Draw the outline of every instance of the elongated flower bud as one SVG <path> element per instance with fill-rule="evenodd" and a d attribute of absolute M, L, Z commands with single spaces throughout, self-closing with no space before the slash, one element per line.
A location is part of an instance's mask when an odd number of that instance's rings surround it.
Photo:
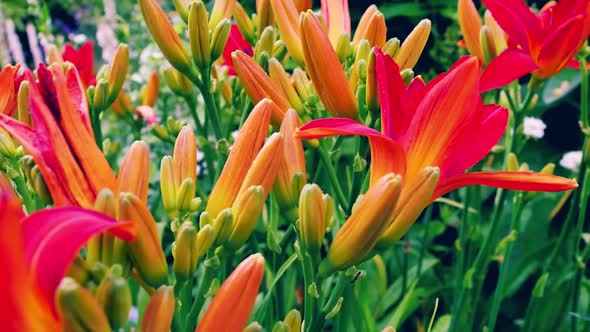
<path fill-rule="evenodd" d="M 483 26 L 480 31 L 480 47 L 482 54 L 482 59 L 484 64 L 488 64 L 490 62 L 498 55 L 496 51 L 495 44 L 491 30 L 487 26 Z"/>
<path fill-rule="evenodd" d="M 17 119 L 21 122 L 31 126 L 31 119 L 29 107 L 29 81 L 23 81 L 20 85 L 18 92 L 17 101 Z"/>
<path fill-rule="evenodd" d="M 157 0 L 139 0 L 139 5 L 146 24 L 150 32 L 163 54 L 173 67 L 182 72 L 189 72 L 190 64 L 189 55 L 182 41 L 174 29 L 168 18 L 160 6 L 158 5 Z"/>
<path fill-rule="evenodd" d="M 301 314 L 298 310 L 294 309 L 288 313 L 283 321 L 286 324 L 288 332 L 299 332 L 301 331 L 302 319 Z"/>
<path fill-rule="evenodd" d="M 120 219 L 130 221 L 135 225 L 137 232 L 137 236 L 134 242 L 129 244 L 129 253 L 132 261 L 138 273 L 145 282 L 154 287 L 160 286 L 168 282 L 168 276 L 167 265 L 156 226 L 156 222 L 146 206 L 138 197 L 131 193 L 121 193 L 119 199 L 119 207 Z"/>
<path fill-rule="evenodd" d="M 378 83 L 376 75 L 376 71 L 375 67 L 376 63 L 376 56 L 374 50 L 372 50 L 369 55 L 367 63 L 367 71 L 366 84 L 365 101 L 366 105 L 370 112 L 376 115 L 379 110 Z"/>
<path fill-rule="evenodd" d="M 127 75 L 128 70 L 129 66 L 129 50 L 127 44 L 120 44 L 117 48 L 115 52 L 112 64 L 107 79 L 109 88 L 108 91 L 108 96 L 109 104 L 113 102 L 118 96 L 121 91 L 124 82 Z"/>
<path fill-rule="evenodd" d="M 269 75 L 275 86 L 279 87 L 282 92 L 283 96 L 287 99 L 291 107 L 299 114 L 303 114 L 305 110 L 304 111 L 304 106 L 296 91 L 292 84 L 289 76 L 286 72 L 281 63 L 275 58 L 271 58 L 269 61 Z"/>
<path fill-rule="evenodd" d="M 219 178 L 210 194 L 206 210 L 213 219 L 218 214 L 224 209 L 231 207 L 240 190 L 243 181 L 251 165 L 264 142 L 269 127 L 271 107 L 272 102 L 266 98 L 256 105 L 240 130 Z"/>
<path fill-rule="evenodd" d="M 150 166 L 149 149 L 146 143 L 142 141 L 135 141 L 131 146 L 126 154 L 122 164 L 117 178 L 118 182 L 118 192 L 130 192 L 136 195 L 147 205 L 147 199 L 149 183 Z"/>
<path fill-rule="evenodd" d="M 258 291 L 264 275 L 264 258 L 259 254 L 254 254 L 242 261 L 224 282 L 216 294 L 195 331 L 195 332 L 214 331 L 240 331 L 244 329 L 253 308 Z"/>
<path fill-rule="evenodd" d="M 396 56 L 399 50 L 400 46 L 400 41 L 398 38 L 394 37 L 394 38 L 389 39 L 385 44 L 383 48 L 383 53 L 388 55 L 392 57 Z"/>
<path fill-rule="evenodd" d="M 102 110 L 108 107 L 109 91 L 109 83 L 103 79 L 99 79 L 96 85 L 93 89 L 94 93 L 92 101 L 94 108 L 98 110 Z"/>
<path fill-rule="evenodd" d="M 275 21 L 274 18 L 270 0 L 256 0 L 256 12 L 258 23 L 257 30 L 258 35 L 268 26 L 274 26 Z"/>
<path fill-rule="evenodd" d="M 99 304 L 89 291 L 80 286 L 72 278 L 66 277 L 61 282 L 56 292 L 56 305 L 64 325 L 66 331 L 86 331 L 107 332 L 111 331 L 107 317 Z"/>
<path fill-rule="evenodd" d="M 237 196 L 238 197 L 252 186 L 256 185 L 260 185 L 264 188 L 265 197 L 269 193 L 274 182 L 278 171 L 278 166 L 283 154 L 284 148 L 283 139 L 281 133 L 275 133 L 269 137 L 269 138 L 257 155 L 247 173 Z"/>
<path fill-rule="evenodd" d="M 275 192 L 277 200 L 281 209 L 286 211 L 295 207 L 297 203 L 298 198 L 301 187 L 296 188 L 294 181 L 297 174 L 298 176 L 297 182 L 302 186 L 306 181 L 306 171 L 305 158 L 302 143 L 299 139 L 294 136 L 295 132 L 300 125 L 299 119 L 294 110 L 289 110 L 286 115 L 281 127 L 281 134 L 283 138 L 283 154 L 278 167 L 277 177 L 273 185 L 273 191 Z"/>
<path fill-rule="evenodd" d="M 127 323 L 132 303 L 131 294 L 127 281 L 123 277 L 109 274 L 100 283 L 96 291 L 96 299 L 106 314 L 113 330 L 117 330 L 121 328 Z"/>
<path fill-rule="evenodd" d="M 366 39 L 367 31 L 370 22 L 374 14 L 378 12 L 377 6 L 371 5 L 366 9 L 359 22 L 356 29 L 352 42 L 354 49 L 362 39 Z"/>
<path fill-rule="evenodd" d="M 394 59 L 399 66 L 400 70 L 414 67 L 422 53 L 427 42 L 431 29 L 431 22 L 427 19 L 423 19 L 413 30 L 404 41 Z"/>
<path fill-rule="evenodd" d="M 392 223 L 383 233 L 379 239 L 379 246 L 383 245 L 388 246 L 398 240 L 406 233 L 429 203 L 439 178 L 440 172 L 439 167 L 426 167 L 409 183 L 405 185 L 396 206 L 394 213 L 395 217 Z"/>
<path fill-rule="evenodd" d="M 298 67 L 293 72 L 292 76 L 295 88 L 300 98 L 305 102 L 309 102 L 310 98 L 315 95 L 312 82 L 308 78 L 306 73 L 302 69 Z"/>
<path fill-rule="evenodd" d="M 176 194 L 178 190 L 178 186 L 175 177 L 175 171 L 173 159 L 169 156 L 164 156 L 161 162 L 160 173 L 160 178 L 161 192 L 163 204 L 164 208 L 171 219 L 177 216 L 177 207 Z"/>
<path fill-rule="evenodd" d="M 189 279 L 191 275 L 195 270 L 197 265 L 199 256 L 197 238 L 197 231 L 192 222 L 186 221 L 178 228 L 174 251 L 174 257 L 173 270 L 177 281 L 183 282 Z"/>
<path fill-rule="evenodd" d="M 381 47 L 385 44 L 387 36 L 387 29 L 384 16 L 381 12 L 377 11 L 371 18 L 368 24 L 366 32 L 362 38 L 368 41 L 371 47 L 376 46 Z"/>
<path fill-rule="evenodd" d="M 347 78 L 335 52 L 330 43 L 328 38 L 316 16 L 310 10 L 308 12 L 301 15 L 300 24 L 300 31 L 305 58 L 305 63 L 316 91 L 322 102 L 328 111 L 334 116 L 354 119 L 358 118 L 358 109 L 354 95 L 348 84 Z"/>
<path fill-rule="evenodd" d="M 182 128 L 176 140 L 174 148 L 174 159 L 175 175 L 180 182 L 187 178 L 192 180 L 195 185 L 197 180 L 196 176 L 197 148 L 195 136 L 192 127 L 187 125 Z"/>
<path fill-rule="evenodd" d="M 164 70 L 164 79 L 169 88 L 177 95 L 182 97 L 189 98 L 192 96 L 193 90 L 192 84 L 188 78 L 177 70 L 170 67 Z"/>
<path fill-rule="evenodd" d="M 191 6 L 188 16 L 188 20 L 189 42 L 190 44 L 192 57 L 195 64 L 200 68 L 205 68 L 210 65 L 211 58 L 210 40 L 208 22 L 208 15 L 205 6 L 202 1 L 195 1 Z"/>
<path fill-rule="evenodd" d="M 143 91 L 142 102 L 143 105 L 153 106 L 157 100 L 159 91 L 159 86 L 160 82 L 158 74 L 155 71 L 151 73 L 147 83 Z"/>
<path fill-rule="evenodd" d="M 285 43 L 289 53 L 293 60 L 300 65 L 304 63 L 303 47 L 302 45 L 298 25 L 299 17 L 299 13 L 293 2 L 290 0 L 270 0 L 274 16 L 276 20 L 280 32 L 281 38 Z"/>
<path fill-rule="evenodd" d="M 278 127 L 282 121 L 285 113 L 291 106 L 289 102 L 266 73 L 252 58 L 242 51 L 236 51 L 232 53 L 233 62 L 238 77 L 242 85 L 254 103 L 259 103 L 265 98 L 269 98 L 276 105 L 271 115 L 273 126 Z"/>
<path fill-rule="evenodd" d="M 320 188 L 315 184 L 306 184 L 302 189 L 299 201 L 299 229 L 303 247 L 312 255 L 318 255 L 322 244 L 326 228 L 325 207 L 323 198 L 323 194 Z"/>
<path fill-rule="evenodd" d="M 210 44 L 211 55 L 211 59 L 214 61 L 218 59 L 222 54 L 230 34 L 231 28 L 231 23 L 229 19 L 223 19 L 215 28 L 212 33 Z"/>
<path fill-rule="evenodd" d="M 254 59 L 262 63 L 262 59 L 261 57 L 265 52 L 268 56 L 272 55 L 274 45 L 275 41 L 275 31 L 273 27 L 266 27 L 261 34 L 259 39 L 255 46 L 254 55 Z"/>
<path fill-rule="evenodd" d="M 472 0 L 458 0 L 457 9 L 457 14 L 460 28 L 466 47 L 470 54 L 479 57 L 477 58 L 483 59 L 483 54 L 480 45 L 480 31 L 482 27 L 482 22 L 479 13 Z"/>
<path fill-rule="evenodd" d="M 233 16 L 240 31 L 244 36 L 247 41 L 252 42 L 256 40 L 256 37 L 254 29 L 254 24 L 240 3 L 236 2 L 233 12 Z"/>
<path fill-rule="evenodd" d="M 232 208 L 233 222 L 231 234 L 225 243 L 226 247 L 232 250 L 237 250 L 245 243 L 250 236 L 256 224 L 264 206 L 265 196 L 264 189 L 260 186 L 252 186 L 237 198 Z"/>
<path fill-rule="evenodd" d="M 336 235 L 329 249 L 327 257 L 320 264 L 319 271 L 320 275 L 327 275 L 333 271 L 345 269 L 355 264 L 362 262 L 372 250 L 382 233 L 392 223 L 394 215 L 391 207 L 396 204 L 400 194 L 401 186 L 401 177 L 390 173 L 380 178 L 368 191 L 353 210 L 351 215 Z"/>
<path fill-rule="evenodd" d="M 215 0 L 214 4 L 209 21 L 209 29 L 212 30 L 224 19 L 230 19 L 232 15 L 237 0 Z"/>
<path fill-rule="evenodd" d="M 173 287 L 169 286 L 161 286 L 152 296 L 144 312 L 141 324 L 140 331 L 145 332 L 158 332 L 170 330 L 173 318 L 175 306 L 175 300 Z"/>
<path fill-rule="evenodd" d="M 348 0 L 322 0 L 321 2 L 322 16 L 325 21 L 328 28 L 328 35 L 334 49 L 338 43 L 338 39 L 344 34 L 350 41 L 350 34 L 351 30 L 350 21 L 350 17 L 348 5 Z"/>

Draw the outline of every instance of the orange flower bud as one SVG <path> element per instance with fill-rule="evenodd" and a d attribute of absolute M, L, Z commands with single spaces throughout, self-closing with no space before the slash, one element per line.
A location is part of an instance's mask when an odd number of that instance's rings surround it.
<path fill-rule="evenodd" d="M 258 185 L 250 187 L 238 196 L 232 208 L 233 223 L 231 232 L 224 245 L 231 250 L 237 250 L 247 241 L 256 225 L 264 206 L 266 194 L 262 186 Z"/>
<path fill-rule="evenodd" d="M 337 270 L 342 270 L 363 261 L 372 250 L 383 232 L 392 223 L 394 214 L 390 206 L 395 206 L 401 191 L 401 177 L 392 173 L 388 173 L 379 179 L 368 191 L 354 207 L 351 215 L 336 235 L 329 249 L 327 256 L 320 264 L 319 273 L 324 276 Z"/>
<path fill-rule="evenodd" d="M 252 186 L 256 185 L 260 185 L 264 188 L 265 197 L 269 192 L 275 180 L 278 170 L 278 165 L 282 157 L 284 147 L 282 134 L 278 133 L 273 133 L 269 138 L 257 155 L 244 178 L 237 197 L 239 197 Z"/>
<path fill-rule="evenodd" d="M 200 254 L 198 251 L 197 235 L 197 231 L 192 222 L 186 221 L 179 227 L 174 247 L 174 257 L 173 270 L 177 280 L 181 282 L 188 280 L 196 268 Z"/>
<path fill-rule="evenodd" d="M 61 282 L 56 292 L 55 299 L 56 305 L 60 316 L 63 322 L 66 331 L 89 331 L 106 332 L 111 331 L 107 317 L 97 301 L 90 292 L 82 287 L 72 278 L 66 277 Z"/>
<path fill-rule="evenodd" d="M 245 327 L 254 305 L 257 294 L 264 275 L 264 258 L 259 254 L 255 254 L 250 256 L 243 261 L 238 266 L 224 282 L 216 294 L 206 311 L 195 332 L 212 331 L 241 331 Z"/>
<path fill-rule="evenodd" d="M 282 40 L 284 41 L 290 56 L 299 64 L 303 64 L 304 62 L 303 48 L 298 27 L 299 12 L 291 0 L 270 0 L 272 7 L 273 13 L 278 25 Z"/>
<path fill-rule="evenodd" d="M 331 44 L 335 49 L 341 35 L 346 35 L 348 40 L 350 37 L 351 28 L 350 23 L 350 17 L 348 5 L 348 0 L 321 0 L 322 15 L 328 28 L 328 33 Z"/>
<path fill-rule="evenodd" d="M 118 182 L 118 192 L 130 192 L 136 195 L 147 205 L 147 199 L 149 183 L 150 166 L 149 149 L 146 143 L 142 141 L 135 141 L 131 146 L 126 154 L 122 164 L 117 178 Z"/>
<path fill-rule="evenodd" d="M 458 17 L 460 29 L 464 39 L 465 45 L 469 53 L 483 60 L 483 54 L 480 45 L 480 31 L 482 27 L 482 22 L 479 13 L 472 0 L 458 0 Z"/>
<path fill-rule="evenodd" d="M 264 143 L 270 120 L 270 115 L 273 102 L 267 99 L 263 99 L 254 108 L 240 130 L 219 178 L 210 194 L 206 210 L 211 217 L 215 218 L 223 209 L 231 207 L 236 197 L 252 163 Z"/>
<path fill-rule="evenodd" d="M 250 42 L 255 40 L 256 38 L 254 29 L 254 25 L 252 21 L 240 3 L 236 2 L 233 12 L 233 16 L 240 31 L 244 36 L 246 40 Z"/>
<path fill-rule="evenodd" d="M 129 251 L 130 257 L 140 277 L 149 285 L 153 287 L 157 287 L 168 283 L 168 272 L 166 260 L 164 255 L 155 221 L 147 207 L 138 197 L 131 193 L 121 193 L 119 199 L 119 211 L 121 220 L 131 221 L 135 225 L 137 232 L 137 236 L 134 242 L 129 244 Z"/>
<path fill-rule="evenodd" d="M 370 46 L 374 46 L 383 47 L 386 41 L 387 33 L 387 29 L 384 15 L 381 12 L 377 11 L 371 17 L 366 30 L 363 36 L 360 38 L 368 41 Z"/>
<path fill-rule="evenodd" d="M 352 42 L 354 49 L 362 39 L 366 39 L 367 31 L 369 24 L 374 14 L 379 12 L 376 5 L 370 5 L 366 10 L 362 16 L 357 26 Z"/>
<path fill-rule="evenodd" d="M 144 105 L 153 106 L 157 100 L 159 91 L 159 87 L 160 81 L 158 75 L 156 71 L 152 72 L 144 89 L 143 92 L 142 104 Z"/>
<path fill-rule="evenodd" d="M 258 103 L 266 97 L 273 101 L 272 115 L 271 115 L 273 126 L 279 127 L 282 121 L 285 113 L 291 106 L 288 101 L 266 73 L 252 58 L 242 51 L 236 51 L 232 53 L 233 62 L 238 77 L 242 85 L 254 103 Z"/>
<path fill-rule="evenodd" d="M 168 331 L 170 328 L 172 323 L 175 306 L 175 300 L 173 287 L 169 286 L 161 286 L 152 296 L 144 312 L 141 324 L 140 331 L 145 332 L 155 332 Z"/>
<path fill-rule="evenodd" d="M 181 130 L 176 140 L 174 148 L 174 173 L 177 179 L 177 185 L 180 186 L 180 184 L 183 180 L 188 178 L 192 180 L 195 185 L 197 184 L 196 178 L 197 148 L 195 136 L 192 127 L 186 124 Z"/>
<path fill-rule="evenodd" d="M 176 217 L 177 215 L 176 195 L 179 186 L 176 179 L 177 175 L 175 175 L 174 164 L 172 157 L 168 156 L 164 156 L 161 162 L 160 173 L 160 178 L 161 192 L 163 204 L 164 208 L 171 219 Z"/>
<path fill-rule="evenodd" d="M 155 41 L 159 47 L 163 54 L 173 67 L 182 72 L 188 72 L 190 68 L 190 60 L 189 55 L 182 41 L 174 29 L 168 18 L 156 0 L 139 0 L 139 5 L 146 24 Z"/>
<path fill-rule="evenodd" d="M 301 140 L 294 136 L 295 131 L 300 125 L 299 119 L 295 111 L 289 110 L 286 115 L 280 130 L 283 140 L 284 147 L 283 154 L 278 167 L 277 177 L 273 186 L 273 191 L 275 192 L 277 200 L 281 209 L 286 211 L 296 206 L 301 187 L 306 181 L 306 169 L 304 152 Z"/>
<path fill-rule="evenodd" d="M 279 87 L 282 92 L 283 96 L 287 98 L 291 107 L 299 114 L 304 113 L 304 106 L 296 91 L 292 84 L 289 76 L 286 72 L 281 63 L 275 58 L 271 58 L 269 61 L 269 72 L 271 80 L 274 82 L 275 86 Z"/>
<path fill-rule="evenodd" d="M 428 39 L 431 29 L 431 22 L 427 19 L 423 19 L 413 30 L 404 41 L 401 46 L 395 57 L 395 61 L 399 66 L 401 70 L 414 67 L 423 51 Z"/>
<path fill-rule="evenodd" d="M 409 183 L 404 186 L 400 197 L 396 205 L 393 222 L 387 228 L 379 238 L 379 246 L 388 246 L 397 241 L 406 233 L 429 203 L 439 178 L 440 172 L 439 167 L 426 167 Z"/>
<path fill-rule="evenodd" d="M 316 16 L 310 11 L 301 15 L 300 24 L 300 32 L 305 58 L 305 63 L 316 91 L 327 110 L 334 116 L 354 119 L 358 119 L 358 110 L 355 97 L 348 84 L 347 78 L 335 52 L 330 43 L 328 38 Z"/>
<path fill-rule="evenodd" d="M 107 80 L 108 84 L 108 104 L 111 104 L 118 96 L 121 91 L 123 85 L 128 72 L 129 64 L 129 50 L 127 44 L 120 44 L 116 49 L 111 67 L 109 71 Z"/>
<path fill-rule="evenodd" d="M 224 19 L 230 19 L 232 15 L 237 0 L 215 0 L 211 14 L 209 20 L 209 29 L 214 30 L 217 25 Z"/>

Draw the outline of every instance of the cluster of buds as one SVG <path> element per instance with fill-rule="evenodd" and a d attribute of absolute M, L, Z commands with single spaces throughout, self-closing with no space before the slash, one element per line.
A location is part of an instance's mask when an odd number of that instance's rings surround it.
<path fill-rule="evenodd" d="M 201 200 L 195 194 L 197 183 L 196 168 L 197 170 L 197 148 L 195 136 L 193 130 L 190 126 L 184 126 L 177 137 L 175 144 L 173 157 L 166 156 L 162 159 L 160 168 L 161 176 L 160 180 L 163 205 L 169 217 L 173 219 L 178 217 L 183 218 L 189 213 L 195 212 L 199 208 Z M 173 230 L 176 231 L 177 223 L 173 223 Z"/>
<path fill-rule="evenodd" d="M 127 75 L 129 66 L 129 50 L 127 44 L 120 44 L 116 50 L 111 66 L 105 65 L 98 74 L 97 77 L 96 86 L 92 87 L 89 87 L 87 92 L 90 107 L 93 111 L 99 113 L 111 106 L 119 96 L 122 90 L 123 84 Z"/>
<path fill-rule="evenodd" d="M 495 20 L 489 10 L 485 11 L 483 24 L 479 13 L 472 0 L 458 0 L 458 15 L 459 23 L 463 39 L 458 45 L 466 48 L 470 54 L 480 58 L 485 65 L 489 63 L 507 48 L 507 37 L 505 33 Z"/>

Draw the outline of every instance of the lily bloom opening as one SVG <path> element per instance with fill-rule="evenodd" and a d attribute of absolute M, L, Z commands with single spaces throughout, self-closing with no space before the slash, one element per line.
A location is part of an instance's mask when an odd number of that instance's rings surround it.
<path fill-rule="evenodd" d="M 381 114 L 381 132 L 349 119 L 341 118 L 323 119 L 312 121 L 299 128 L 298 137 L 305 139 L 312 139 L 338 135 L 359 135 L 368 137 L 371 147 L 371 186 L 384 175 L 390 172 L 403 175 L 403 187 L 399 202 L 406 202 L 396 207 L 398 216 L 382 236 L 381 241 L 387 243 L 398 240 L 409 228 L 424 208 L 435 199 L 460 187 L 471 185 L 485 185 L 514 190 L 539 191 L 562 191 L 578 187 L 575 181 L 555 176 L 529 172 L 483 172 L 463 173 L 484 158 L 503 135 L 507 127 L 508 110 L 496 105 L 483 105 L 480 95 L 480 61 L 475 57 L 463 57 L 446 73 L 440 75 L 426 85 L 418 76 L 406 87 L 400 74 L 398 66 L 392 58 L 376 49 L 376 73 Z M 432 181 L 424 179 L 434 179 L 436 185 L 430 190 L 421 190 L 422 184 L 430 189 Z M 413 197 L 416 192 L 425 197 Z M 404 213 L 409 208 L 413 213 Z"/>
<path fill-rule="evenodd" d="M 545 79 L 558 73 L 567 66 L 575 67 L 577 63 L 573 58 L 590 35 L 590 3 L 586 0 L 562 0 L 543 7 L 538 13 L 534 13 L 522 0 L 483 0 L 483 2 L 499 25 L 509 37 L 509 47 L 489 64 L 482 79 L 485 90 L 490 90 L 501 86 L 530 72 L 539 79 Z M 503 82 L 497 81 L 488 83 L 488 77 L 496 76 L 495 72 L 504 72 L 508 66 L 516 69 L 509 81 Z"/>

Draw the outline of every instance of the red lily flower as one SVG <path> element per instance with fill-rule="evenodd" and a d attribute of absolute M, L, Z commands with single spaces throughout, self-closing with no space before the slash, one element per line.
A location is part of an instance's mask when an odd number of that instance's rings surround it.
<path fill-rule="evenodd" d="M 11 115 L 16 111 L 17 105 L 17 97 L 18 91 L 21 81 L 17 75 L 21 65 L 12 66 L 7 64 L 0 72 L 0 84 L 3 88 L 3 90 L 0 94 L 0 113 Z"/>
<path fill-rule="evenodd" d="M 62 56 L 63 60 L 70 62 L 76 67 L 79 73 L 84 89 L 86 89 L 90 86 L 96 85 L 96 73 L 94 70 L 94 46 L 92 41 L 87 41 L 77 50 L 70 44 L 66 42 Z"/>
<path fill-rule="evenodd" d="M 29 70 L 24 71 L 24 79 L 30 82 L 30 109 L 32 128 L 4 114 L 0 114 L 0 126 L 11 134 L 33 158 L 42 174 L 55 205 L 76 205 L 89 208 L 93 206 L 96 195 L 101 189 L 108 188 L 116 193 L 117 184 L 115 176 L 103 154 L 96 144 L 89 117 L 89 112 L 84 90 L 75 67 L 69 63 L 64 71 L 62 65 L 40 66 L 37 72 L 38 82 Z"/>
<path fill-rule="evenodd" d="M 131 241 L 135 238 L 133 224 L 126 222 L 120 222 L 97 212 L 77 207 L 62 207 L 42 210 L 25 217 L 20 202 L 4 178 L 0 178 L 0 210 L 2 214 L 0 221 L 0 253 L 9 272 L 0 274 L 0 295 L 2 299 L 0 306 L 0 315 L 5 331 L 61 331 L 63 328 L 54 305 L 54 292 L 80 248 L 93 236 L 106 230 L 126 241 Z"/>
<path fill-rule="evenodd" d="M 238 50 L 242 51 L 251 57 L 253 54 L 253 48 L 244 37 L 240 31 L 236 23 L 232 24 L 229 37 L 222 54 L 223 60 L 222 66 L 228 67 L 228 75 L 233 76 L 237 76 L 233 63 L 232 56 L 232 52 Z"/>
<path fill-rule="evenodd" d="M 419 181 L 424 181 L 424 171 L 436 166 L 441 171 L 435 186 L 427 195 L 419 211 L 436 198 L 460 187 L 479 184 L 515 190 L 546 191 L 562 191 L 577 187 L 577 182 L 559 177 L 529 172 L 478 172 L 463 174 L 465 170 L 473 166 L 487 155 L 493 146 L 500 140 L 506 129 L 509 111 L 497 105 L 483 105 L 479 92 L 480 60 L 475 57 L 463 57 L 446 73 L 440 75 L 426 85 L 420 78 L 415 78 L 407 88 L 404 84 L 398 66 L 391 57 L 376 49 L 376 71 L 381 109 L 381 121 L 382 133 L 349 119 L 337 118 L 315 120 L 301 127 L 297 135 L 301 138 L 311 139 L 337 135 L 360 135 L 368 137 L 371 147 L 371 185 L 390 171 L 402 175 L 404 183 L 400 202 L 404 202 L 413 191 L 407 189 L 420 187 Z M 407 228 L 396 230 L 396 236 L 401 236 Z M 392 227 L 401 227 L 394 222 Z"/>
<path fill-rule="evenodd" d="M 523 0 L 482 0 L 499 25 L 509 35 L 509 48 L 492 61 L 487 67 L 482 79 L 483 90 L 490 90 L 504 85 L 511 81 L 501 81 L 490 79 L 507 68 L 516 69 L 510 79 L 513 80 L 525 74 L 532 72 L 534 76 L 543 79 L 553 76 L 569 65 L 575 65 L 573 58 L 590 35 L 590 2 L 586 0 L 560 0 L 555 4 L 544 7 L 538 14 L 533 13 Z M 503 76 L 508 80 L 508 76 Z"/>

